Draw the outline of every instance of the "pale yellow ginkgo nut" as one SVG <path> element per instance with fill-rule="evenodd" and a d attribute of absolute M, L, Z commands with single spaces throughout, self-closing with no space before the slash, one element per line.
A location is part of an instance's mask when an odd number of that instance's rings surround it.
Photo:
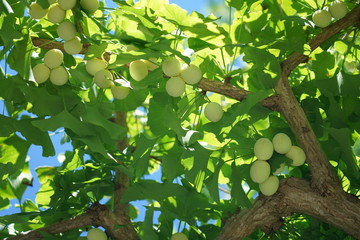
<path fill-rule="evenodd" d="M 122 86 L 120 86 L 112 85 L 111 88 L 111 92 L 114 98 L 120 100 L 124 99 L 128 96 L 130 92 L 130 88 Z"/>
<path fill-rule="evenodd" d="M 157 59 L 155 58 L 151 58 L 148 60 L 144 60 L 142 61 L 146 64 L 149 71 L 153 71 L 159 67 L 156 63 L 157 63 Z"/>
<path fill-rule="evenodd" d="M 59 37 L 63 39 L 64 41 L 68 41 L 74 38 L 75 38 L 77 32 L 76 29 L 75 25 L 72 22 L 68 21 L 63 21 L 57 28 L 57 32 Z"/>
<path fill-rule="evenodd" d="M 188 240 L 188 238 L 185 234 L 181 232 L 176 232 L 178 233 L 174 233 L 171 237 L 170 240 Z"/>
<path fill-rule="evenodd" d="M 35 19 L 40 19 L 44 17 L 47 14 L 48 10 L 49 9 L 44 9 L 41 5 L 35 2 L 33 2 L 29 7 L 29 8 L 28 12 L 31 17 Z"/>
<path fill-rule="evenodd" d="M 58 67 L 62 64 L 64 56 L 62 52 L 58 49 L 50 49 L 44 56 L 44 63 L 51 69 L 57 68 Z"/>
<path fill-rule="evenodd" d="M 274 176 L 269 176 L 265 181 L 259 184 L 260 192 L 266 196 L 270 196 L 274 194 L 275 194 L 279 187 L 279 181 L 278 177 Z"/>
<path fill-rule="evenodd" d="M 292 145 L 291 139 L 290 138 L 287 134 L 283 133 L 278 133 L 273 137 L 272 142 L 273 146 L 275 151 L 281 154 L 286 154 L 290 149 Z"/>
<path fill-rule="evenodd" d="M 333 2 L 332 2 L 329 7 L 329 11 L 333 18 L 337 19 L 341 19 L 342 18 L 346 15 L 348 11 L 347 7 L 345 3 L 338 0 L 337 0 Z"/>
<path fill-rule="evenodd" d="M 51 70 L 50 75 L 50 80 L 54 85 L 61 86 L 67 83 L 68 81 L 68 73 L 66 69 L 64 67 L 60 66 L 60 67 L 55 68 Z"/>
<path fill-rule="evenodd" d="M 267 138 L 261 138 L 257 140 L 254 145 L 254 154 L 258 160 L 266 160 L 270 159 L 273 154 L 274 148 L 272 142 Z"/>
<path fill-rule="evenodd" d="M 58 0 L 58 3 L 60 7 L 64 10 L 68 10 L 74 8 L 76 4 L 76 0 Z"/>
<path fill-rule="evenodd" d="M 164 74 L 170 77 L 176 76 L 180 74 L 181 72 L 181 62 L 174 57 L 173 58 L 169 58 L 165 60 L 162 64 L 162 69 Z"/>
<path fill-rule="evenodd" d="M 292 146 L 288 152 L 284 155 L 293 161 L 292 162 L 291 165 L 294 166 L 300 166 L 304 164 L 306 159 L 306 155 L 302 148 L 301 148 L 297 146 Z"/>
<path fill-rule="evenodd" d="M 47 17 L 50 22 L 55 23 L 53 24 L 59 23 L 64 20 L 66 13 L 67 12 L 58 5 L 59 4 L 55 4 L 51 6 L 48 11 Z"/>
<path fill-rule="evenodd" d="M 104 69 L 97 72 L 94 76 L 94 81 L 97 86 L 101 88 L 107 88 L 112 86 L 113 82 L 113 77 L 112 73 L 108 70 Z"/>
<path fill-rule="evenodd" d="M 205 116 L 209 121 L 214 122 L 218 122 L 223 116 L 223 110 L 219 103 L 213 102 L 209 102 L 205 107 L 204 112 Z"/>
<path fill-rule="evenodd" d="M 178 77 L 171 77 L 166 83 L 166 90 L 169 95 L 173 97 L 178 97 L 182 95 L 185 91 L 186 86 L 184 81 L 182 78 Z"/>
<path fill-rule="evenodd" d="M 50 75 L 50 69 L 43 63 L 39 63 L 41 64 L 38 64 L 32 69 L 34 77 L 36 82 L 40 84 L 41 83 L 43 83 L 49 79 Z"/>
<path fill-rule="evenodd" d="M 187 84 L 197 84 L 202 78 L 202 73 L 198 66 L 193 65 L 189 65 L 188 67 L 183 70 L 182 69 L 181 76 Z"/>
<path fill-rule="evenodd" d="M 108 64 L 107 63 L 105 60 L 97 58 L 93 58 L 95 59 L 91 59 L 86 62 L 86 70 L 90 75 L 94 76 L 98 71 L 106 69 Z"/>
<path fill-rule="evenodd" d="M 329 26 L 331 22 L 331 15 L 327 10 L 321 9 L 323 10 L 318 10 L 313 13 L 312 18 L 313 23 L 317 26 L 323 28 Z"/>
<path fill-rule="evenodd" d="M 97 228 L 93 228 L 89 230 L 87 234 L 87 240 L 107 240 L 107 236 L 101 229 Z"/>
<path fill-rule="evenodd" d="M 82 45 L 81 41 L 79 37 L 76 37 L 68 41 L 65 41 L 64 46 L 65 52 L 71 55 L 79 54 L 80 53 L 82 49 Z"/>
<path fill-rule="evenodd" d="M 271 169 L 270 165 L 267 161 L 257 160 L 251 165 L 250 170 L 250 176 L 253 182 L 258 183 L 264 182 L 270 175 Z"/>
<path fill-rule="evenodd" d="M 85 10 L 89 11 L 91 13 L 95 12 L 99 7 L 99 1 L 97 0 L 81 0 L 80 3 L 81 7 Z"/>
<path fill-rule="evenodd" d="M 129 72 L 131 77 L 136 81 L 140 81 L 144 79 L 148 74 L 148 68 L 145 62 L 144 62 L 140 60 L 134 60 L 136 61 L 132 61 L 129 66 Z"/>

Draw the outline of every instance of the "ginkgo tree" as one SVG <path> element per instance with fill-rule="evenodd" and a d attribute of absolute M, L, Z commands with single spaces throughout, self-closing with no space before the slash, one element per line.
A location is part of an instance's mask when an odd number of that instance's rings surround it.
<path fill-rule="evenodd" d="M 228 12 L 227 16 L 203 15 L 197 12 L 190 13 L 166 0 L 114 0 L 116 8 L 108 8 L 103 1 L 3 0 L 0 4 L 0 96 L 4 111 L 0 116 L 0 209 L 9 208 L 11 199 L 18 199 L 21 212 L 0 217 L 0 239 L 7 239 L 174 239 L 308 239 L 360 239 L 359 163 L 360 159 L 360 33 L 360 7 L 357 1 L 305 0 L 227 0 L 221 3 Z M 62 143 L 69 143 L 72 149 L 64 153 L 65 161 L 59 166 L 45 166 L 35 169 L 41 185 L 34 199 L 22 199 L 24 192 L 31 184 L 32 159 L 26 160 L 30 145 L 41 145 L 43 157 L 55 156 L 55 144 L 49 136 L 62 133 Z M 138 200 L 143 200 L 145 208 L 139 208 Z M 325 11 L 326 19 L 318 14 Z"/>

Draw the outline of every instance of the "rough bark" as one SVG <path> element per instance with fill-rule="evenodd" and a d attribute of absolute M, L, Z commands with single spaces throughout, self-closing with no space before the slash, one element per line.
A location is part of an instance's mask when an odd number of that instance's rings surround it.
<path fill-rule="evenodd" d="M 65 52 L 64 45 L 63 43 L 55 41 L 56 40 L 49 40 L 37 37 L 32 37 L 32 42 L 34 46 L 44 49 L 49 49 L 47 50 L 54 49 L 58 49 L 62 51 L 63 52 Z M 80 53 L 80 54 L 84 54 L 87 52 L 90 45 L 91 44 L 85 44 L 84 43 L 83 48 Z"/>
<path fill-rule="evenodd" d="M 208 79 L 202 79 L 198 87 L 202 89 L 204 91 L 208 91 L 215 92 L 234 99 L 241 101 L 245 100 L 249 94 L 251 94 L 252 93 L 248 91 L 234 86 L 228 83 L 223 83 L 221 82 Z M 275 94 L 261 101 L 262 105 L 270 109 L 275 111 L 279 111 L 279 95 Z"/>
<path fill-rule="evenodd" d="M 303 179 L 293 178 L 289 178 L 283 180 L 276 194 L 270 197 L 260 196 L 251 209 L 245 210 L 236 215 L 227 222 L 222 233 L 217 240 L 232 240 L 244 238 L 249 235 L 257 229 L 261 229 L 266 233 L 271 233 L 276 231 L 282 226 L 282 218 L 290 215 L 294 212 L 308 214 L 318 219 L 328 223 L 340 229 L 346 229 L 348 234 L 360 239 L 360 234 L 359 230 L 360 222 L 360 201 L 351 199 L 351 197 L 340 193 L 336 196 L 324 196 L 307 181 Z"/>

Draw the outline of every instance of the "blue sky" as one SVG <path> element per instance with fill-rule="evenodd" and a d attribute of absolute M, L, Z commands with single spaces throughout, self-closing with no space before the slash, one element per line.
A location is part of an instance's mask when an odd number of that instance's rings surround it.
<path fill-rule="evenodd" d="M 192 11 L 196 11 L 201 13 L 205 13 L 206 9 L 206 5 L 211 1 L 207 0 L 169 0 L 170 3 L 174 3 L 180 6 L 185 9 L 190 13 Z"/>

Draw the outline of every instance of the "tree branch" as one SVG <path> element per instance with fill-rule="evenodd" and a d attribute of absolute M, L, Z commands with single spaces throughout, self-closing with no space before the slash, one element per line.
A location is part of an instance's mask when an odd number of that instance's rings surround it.
<path fill-rule="evenodd" d="M 228 83 L 224 83 L 219 81 L 210 80 L 210 79 L 203 78 L 199 84 L 199 88 L 200 88 L 205 91 L 209 91 L 218 93 L 231 98 L 241 101 L 245 100 L 250 93 L 251 95 L 251 92 L 234 86 Z M 277 95 L 273 95 L 261 101 L 262 105 L 270 109 L 275 111 L 279 111 L 279 96 Z"/>
<path fill-rule="evenodd" d="M 68 231 L 73 229 L 77 229 L 92 225 L 99 226 L 103 217 L 105 211 L 107 211 L 107 207 L 103 205 L 94 205 L 89 208 L 87 212 L 81 215 L 76 216 L 73 218 L 61 221 L 45 227 L 34 230 L 25 234 L 20 235 L 13 237 L 7 239 L 12 240 L 25 240 L 42 239 L 43 234 L 42 236 L 41 232 L 45 232 L 49 234 L 57 234 Z"/>
<path fill-rule="evenodd" d="M 43 239 L 43 235 L 40 233 L 45 232 L 49 234 L 57 234 L 71 230 L 85 227 L 90 226 L 101 226 L 105 228 L 108 235 L 109 235 L 115 240 L 121 240 L 126 239 L 133 240 L 137 240 L 138 238 L 134 229 L 131 225 L 130 225 L 133 232 L 135 232 L 135 236 L 129 229 L 129 225 L 128 220 L 118 216 L 110 210 L 107 206 L 100 204 L 95 204 L 90 207 L 86 213 L 76 216 L 73 218 L 54 223 L 48 226 L 34 230 L 24 234 L 8 238 L 8 240 L 34 240 Z"/>
<path fill-rule="evenodd" d="M 37 37 L 32 37 L 32 42 L 34 46 L 44 49 L 48 49 L 49 50 L 54 49 L 58 49 L 62 51 L 63 52 L 65 52 L 64 45 L 63 43 L 55 41 L 56 40 L 49 40 Z M 89 43 L 85 43 L 84 45 L 83 43 L 83 48 L 80 53 L 81 54 L 85 54 L 90 46 L 90 44 Z"/>
<path fill-rule="evenodd" d="M 64 45 L 62 42 L 57 42 L 59 41 L 45 39 L 37 37 L 32 37 L 32 42 L 35 47 L 39 47 L 40 48 L 49 50 L 54 49 L 58 49 L 62 51 L 63 52 L 65 52 Z M 86 54 L 89 49 L 89 47 L 92 45 L 89 43 L 85 43 L 80 53 L 78 54 Z M 111 53 L 107 52 L 105 52 L 102 57 L 107 61 L 109 61 Z"/>
<path fill-rule="evenodd" d="M 222 233 L 216 240 L 232 240 L 244 238 L 249 235 L 257 229 L 260 229 L 268 234 L 275 232 L 282 226 L 282 218 L 296 212 L 307 214 L 319 219 L 347 232 L 354 237 L 360 239 L 360 233 L 358 229 L 360 225 L 360 210 L 359 201 L 355 202 L 346 197 L 335 198 L 332 196 L 323 196 L 315 189 L 311 187 L 310 182 L 303 179 L 293 178 L 287 178 L 282 181 L 277 193 L 270 197 L 266 197 L 262 195 L 256 200 L 252 209 L 244 210 L 227 221 L 223 229 Z"/>

